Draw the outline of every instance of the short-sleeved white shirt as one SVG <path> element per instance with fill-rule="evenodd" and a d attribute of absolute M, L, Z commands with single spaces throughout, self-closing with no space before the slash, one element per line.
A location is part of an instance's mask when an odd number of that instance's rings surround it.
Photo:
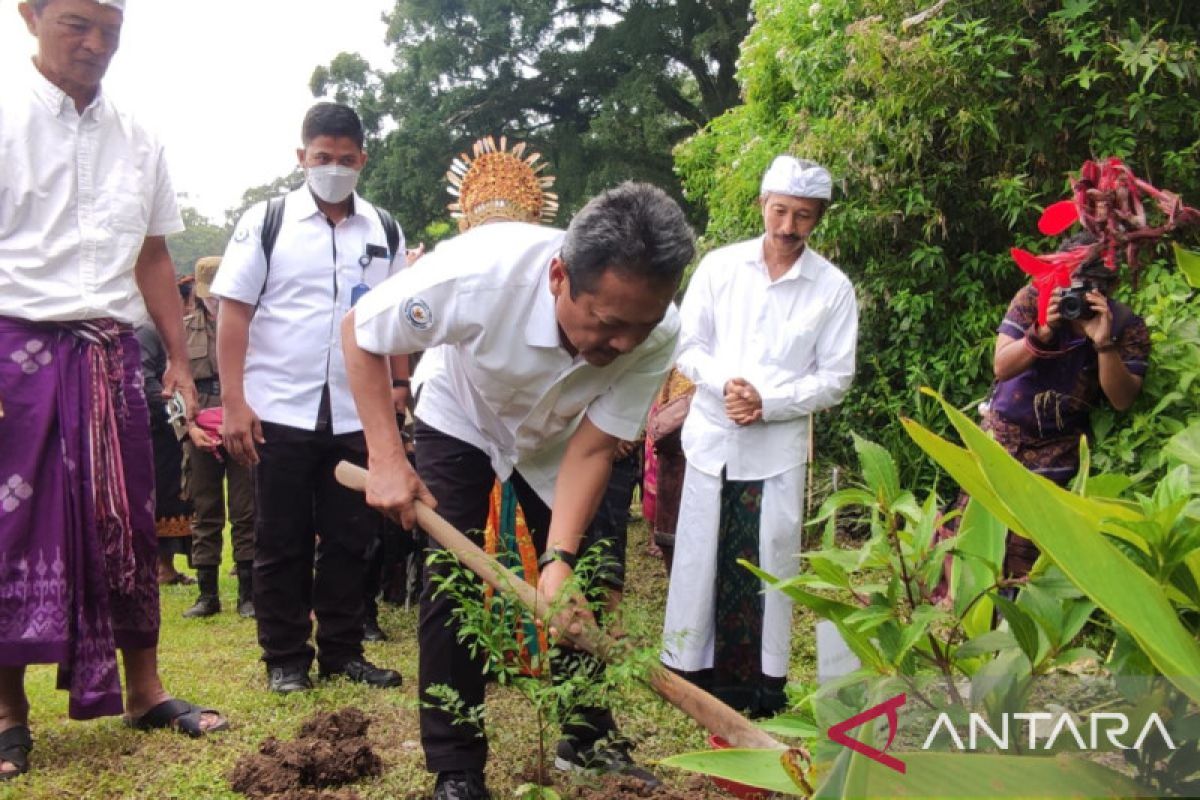
<path fill-rule="evenodd" d="M 554 486 L 565 445 L 585 414 L 600 430 L 622 439 L 634 439 L 641 429 L 651 402 L 670 368 L 680 325 L 674 305 L 641 345 L 604 367 L 593 366 L 562 348 L 549 281 L 549 263 L 562 247 L 563 231 L 519 223 L 494 223 L 478 227 L 445 243 L 365 297 L 355 310 L 357 343 L 367 351 L 383 354 L 411 353 L 440 346 L 436 359 L 420 367 L 423 379 L 416 415 L 426 424 L 486 451 L 499 478 L 506 479 L 515 467 L 547 503 L 552 503 Z"/>
<path fill-rule="evenodd" d="M 80 115 L 72 99 L 45 78 L 30 62 L 26 68 L 5 76 L 5 90 L 0 95 L 0 315 L 36 321 L 66 321 L 107 317 L 133 324 L 147 317 L 134 275 L 133 268 L 146 236 L 162 236 L 184 230 L 160 145 L 153 135 L 101 93 Z"/>
<path fill-rule="evenodd" d="M 349 388 L 341 342 L 341 321 L 350 308 L 355 286 L 375 287 L 405 263 L 403 234 L 394 260 L 382 255 L 367 257 L 368 244 L 380 248 L 372 252 L 387 252 L 386 234 L 375 208 L 356 194 L 353 198 L 353 212 L 334 227 L 319 209 L 307 186 L 287 194 L 283 216 L 268 268 L 261 240 L 267 203 L 259 203 L 242 216 L 227 247 L 211 291 L 218 296 L 258 306 L 251 321 L 244 373 L 244 393 L 248 404 L 263 421 L 315 431 L 323 386 L 329 385 L 332 428 L 335 434 L 355 432 L 362 428 Z"/>

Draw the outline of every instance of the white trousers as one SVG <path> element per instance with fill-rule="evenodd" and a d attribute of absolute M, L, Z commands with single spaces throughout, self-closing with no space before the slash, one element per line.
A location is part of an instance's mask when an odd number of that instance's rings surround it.
<path fill-rule="evenodd" d="M 665 618 L 662 660 L 667 666 L 686 671 L 713 668 L 716 611 L 715 603 L 718 533 L 720 519 L 721 479 L 697 470 L 689 462 L 685 473 Z M 801 464 L 783 473 L 764 480 L 759 535 L 759 567 L 780 579 L 798 574 L 806 464 Z M 770 677 L 787 677 L 791 642 L 791 600 L 780 591 L 766 590 L 761 655 L 763 673 Z"/>

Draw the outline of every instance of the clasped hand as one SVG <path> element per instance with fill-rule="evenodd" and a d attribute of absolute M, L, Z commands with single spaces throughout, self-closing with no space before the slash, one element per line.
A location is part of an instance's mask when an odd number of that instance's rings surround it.
<path fill-rule="evenodd" d="M 726 382 L 724 389 L 724 404 L 727 417 L 741 427 L 749 425 L 762 420 L 762 399 L 760 394 L 749 382 L 742 378 L 734 378 Z"/>

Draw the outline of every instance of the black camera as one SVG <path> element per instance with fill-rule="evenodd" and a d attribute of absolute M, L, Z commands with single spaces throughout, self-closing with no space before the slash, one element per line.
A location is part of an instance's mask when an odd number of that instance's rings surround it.
<path fill-rule="evenodd" d="M 1089 320 L 1096 314 L 1086 296 L 1090 291 L 1101 291 L 1102 287 L 1096 282 L 1086 279 L 1075 279 L 1068 288 L 1060 295 L 1058 309 L 1062 318 L 1066 320 Z"/>

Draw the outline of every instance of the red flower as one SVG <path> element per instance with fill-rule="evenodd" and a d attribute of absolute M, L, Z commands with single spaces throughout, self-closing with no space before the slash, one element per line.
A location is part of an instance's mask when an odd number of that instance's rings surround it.
<path fill-rule="evenodd" d="M 1179 225 L 1200 224 L 1200 211 L 1184 205 L 1179 195 L 1159 189 L 1137 177 L 1119 158 L 1111 157 L 1101 165 L 1089 160 L 1081 168 L 1079 177 L 1072 185 L 1074 198 L 1053 203 L 1044 210 L 1038 222 L 1039 231 L 1046 235 L 1060 235 L 1078 222 L 1097 239 L 1096 244 L 1046 256 L 1037 256 L 1015 248 L 1011 252 L 1021 269 L 1032 276 L 1039 290 L 1039 323 L 1044 324 L 1050 291 L 1055 287 L 1068 287 L 1074 269 L 1097 255 L 1102 256 L 1105 264 L 1111 271 L 1117 268 L 1117 251 L 1123 249 L 1126 262 L 1136 277 L 1140 248 L 1159 239 Z M 1164 223 L 1154 228 L 1148 225 L 1142 195 L 1152 198 L 1165 218 Z"/>

